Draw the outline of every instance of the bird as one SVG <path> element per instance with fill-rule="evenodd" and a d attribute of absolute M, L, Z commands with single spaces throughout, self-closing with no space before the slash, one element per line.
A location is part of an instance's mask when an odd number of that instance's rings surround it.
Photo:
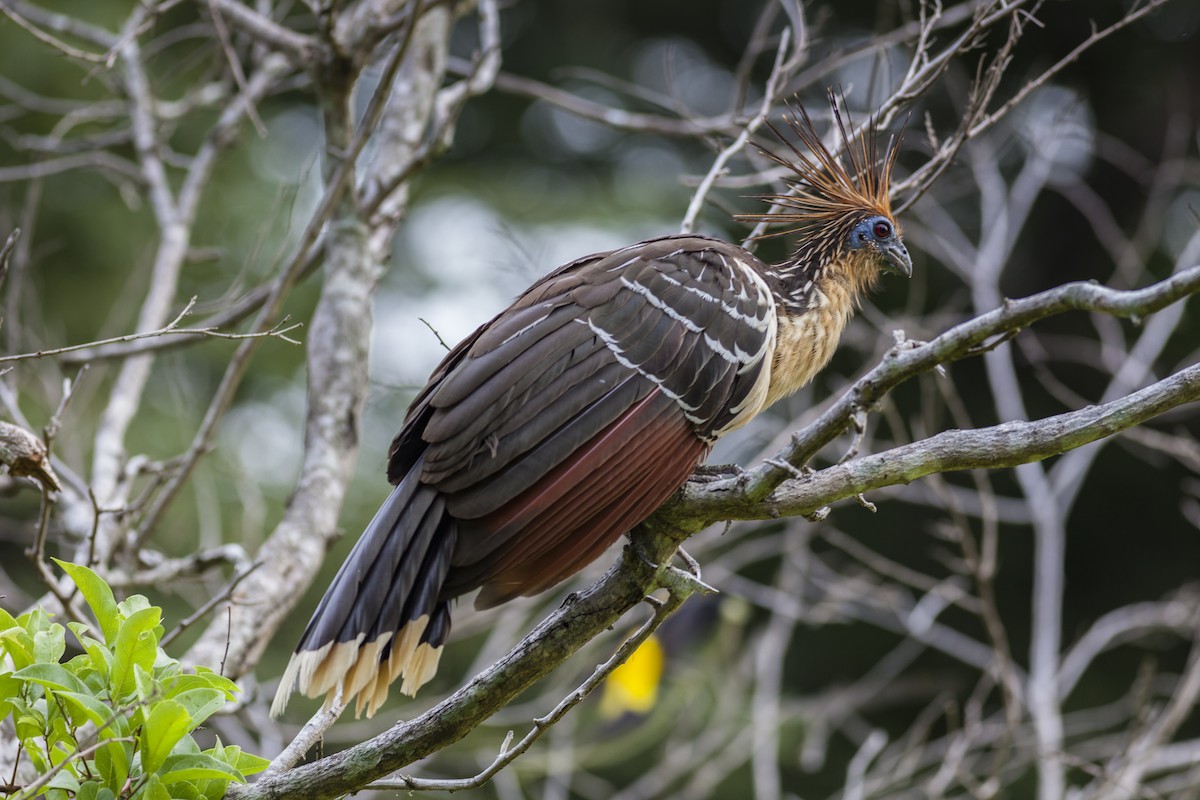
<path fill-rule="evenodd" d="M 767 124 L 786 147 L 783 155 L 762 149 L 786 174 L 787 191 L 763 196 L 771 209 L 738 219 L 783 224 L 796 243 L 782 263 L 768 264 L 740 246 L 697 233 L 667 235 L 577 259 L 550 272 L 449 352 L 413 401 L 387 454 L 387 479 L 394 486 L 337 573 L 311 618 L 281 678 L 271 713 L 279 717 L 293 692 L 354 705 L 356 716 L 376 714 L 396 680 L 409 697 L 433 677 L 449 634 L 452 601 L 479 589 L 474 606 L 484 609 L 547 590 L 579 571 L 651 514 L 684 484 L 718 439 L 807 383 L 827 364 L 850 317 L 883 271 L 911 277 L 912 265 L 888 196 L 900 137 L 893 137 L 880 157 L 875 123 L 852 137 L 831 91 L 832 122 L 844 146 L 841 160 L 826 146 L 802 104 L 789 104 L 783 118 L 792 137 Z"/>

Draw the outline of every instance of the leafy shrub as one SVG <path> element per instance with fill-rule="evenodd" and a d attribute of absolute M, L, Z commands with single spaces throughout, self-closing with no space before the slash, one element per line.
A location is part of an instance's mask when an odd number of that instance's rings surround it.
<path fill-rule="evenodd" d="M 57 800 L 114 800 L 127 798 L 143 800 L 220 800 L 230 783 L 265 769 L 269 761 L 220 743 L 203 751 L 190 734 L 235 695 L 237 685 L 203 666 L 188 674 L 158 646 L 163 633 L 160 609 L 138 594 L 117 603 L 109 586 L 88 567 L 58 561 L 78 587 L 100 626 L 100 640 L 89 626 L 72 621 L 66 624 L 85 652 L 63 662 L 67 631 L 40 608 L 15 618 L 0 608 L 0 724 L 14 726 L 20 749 L 17 756 L 35 767 L 39 777 L 25 786 L 8 787 L 11 800 L 43 796 Z M 10 776 L 0 776 L 2 786 Z"/>

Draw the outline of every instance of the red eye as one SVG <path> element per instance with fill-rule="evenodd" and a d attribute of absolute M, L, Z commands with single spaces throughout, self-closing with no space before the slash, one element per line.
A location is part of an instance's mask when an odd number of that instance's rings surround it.
<path fill-rule="evenodd" d="M 873 235 L 878 239 L 887 239 L 892 233 L 892 227 L 887 221 L 880 220 L 873 225 Z"/>

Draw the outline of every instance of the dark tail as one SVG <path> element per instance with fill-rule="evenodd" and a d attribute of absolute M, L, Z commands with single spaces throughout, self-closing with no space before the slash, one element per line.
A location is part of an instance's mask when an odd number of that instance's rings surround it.
<path fill-rule="evenodd" d="M 340 694 L 344 704 L 356 698 L 356 715 L 372 716 L 385 701 L 390 684 L 402 677 L 401 692 L 411 696 L 434 675 L 450 626 L 448 602 L 439 597 L 457 537 L 456 521 L 446 514 L 444 499 L 433 489 L 419 483 L 419 466 L 397 485 L 376 514 L 335 577 L 309 623 L 283 675 L 271 711 L 273 717 L 282 714 L 293 690 L 313 698 L 324 694 L 328 705 Z"/>

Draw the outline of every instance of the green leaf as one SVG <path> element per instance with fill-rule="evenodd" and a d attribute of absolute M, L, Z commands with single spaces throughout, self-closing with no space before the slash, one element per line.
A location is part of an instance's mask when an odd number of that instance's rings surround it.
<path fill-rule="evenodd" d="M 181 674 L 170 681 L 165 691 L 165 696 L 172 697 L 194 689 L 218 690 L 228 702 L 234 700 L 240 689 L 235 683 L 224 677 L 203 668 L 196 667 L 196 674 Z"/>
<path fill-rule="evenodd" d="M 59 662 L 65 651 L 65 630 L 62 625 L 55 623 L 50 625 L 47 629 L 36 632 L 33 636 L 34 647 L 33 651 L 35 660 L 39 662 Z"/>
<path fill-rule="evenodd" d="M 54 752 L 54 749 L 58 749 L 66 756 L 73 754 L 78 748 L 75 735 L 69 720 L 64 714 L 58 703 L 52 703 L 49 707 L 48 721 L 49 733 L 47 740 L 52 747 L 51 754 L 51 760 L 57 762 Z"/>
<path fill-rule="evenodd" d="M 175 800 L 207 800 L 195 783 L 184 781 L 177 781 L 168 785 L 168 789 Z"/>
<path fill-rule="evenodd" d="M 91 721 L 98 729 L 102 729 L 114 716 L 112 709 L 90 692 L 76 692 L 64 690 L 56 691 L 55 696 L 61 700 L 71 710 Z M 74 714 L 71 719 L 76 720 Z"/>
<path fill-rule="evenodd" d="M 226 698 L 224 693 L 216 689 L 196 688 L 181 693 L 175 696 L 175 700 L 184 706 L 192 720 L 193 729 L 198 726 L 212 714 L 224 706 Z"/>
<path fill-rule="evenodd" d="M 221 800 L 226 794 L 231 781 L 227 779 L 226 780 L 212 779 L 214 780 L 198 781 L 195 784 L 205 800 Z"/>
<path fill-rule="evenodd" d="M 46 630 L 51 624 L 49 615 L 40 605 L 31 611 L 22 615 L 20 619 L 23 623 L 24 629 L 31 637 L 40 631 Z"/>
<path fill-rule="evenodd" d="M 238 770 L 211 755 L 203 754 L 183 754 L 170 756 L 163 765 L 159 772 L 164 783 L 168 785 L 178 782 L 211 779 L 233 780 L 244 784 L 244 778 Z"/>
<path fill-rule="evenodd" d="M 77 793 L 80 787 L 78 779 L 69 768 L 63 768 L 56 773 L 44 788 L 51 789 L 59 789 L 73 793 Z"/>
<path fill-rule="evenodd" d="M 107 686 L 112 660 L 112 654 L 104 644 L 96 639 L 87 635 L 88 627 L 82 623 L 69 622 L 68 626 L 75 634 L 78 641 L 85 651 L 86 655 L 90 658 L 92 670 L 100 674 Z"/>
<path fill-rule="evenodd" d="M 69 759 L 76 751 L 73 740 L 69 745 L 64 741 L 59 741 L 50 749 L 49 754 L 51 764 L 56 767 Z M 69 770 L 74 774 L 74 764 L 69 764 L 64 769 Z"/>
<path fill-rule="evenodd" d="M 33 656 L 33 639 L 22 627 L 16 626 L 0 631 L 0 646 L 6 651 L 13 662 L 13 666 L 19 669 L 33 664 L 35 660 Z"/>
<path fill-rule="evenodd" d="M 187 736 L 180 740 L 173 750 L 172 755 L 189 754 L 200 754 L 202 751 L 192 736 Z M 193 725 L 193 730 L 196 728 Z"/>
<path fill-rule="evenodd" d="M 24 681 L 36 683 L 55 690 L 62 690 L 79 693 L 89 693 L 86 685 L 75 675 L 63 666 L 57 663 L 35 663 L 14 673 L 11 677 Z"/>
<path fill-rule="evenodd" d="M 157 774 L 151 774 L 146 781 L 138 791 L 134 793 L 132 800 L 172 800 L 171 796 L 163 783 Z"/>
<path fill-rule="evenodd" d="M 233 681 L 210 668 L 198 665 L 195 668 L 196 677 L 204 679 L 212 687 L 226 691 L 231 699 L 241 691 L 240 687 Z"/>
<path fill-rule="evenodd" d="M 5 610 L 0 607 L 0 631 L 15 627 L 22 627 L 21 623 Z"/>
<path fill-rule="evenodd" d="M 13 700 L 17 698 L 23 686 L 22 682 L 12 677 L 11 673 L 0 673 L 0 720 L 4 720 L 12 710 L 13 706 Z"/>
<path fill-rule="evenodd" d="M 222 746 L 218 737 L 216 745 L 205 752 L 236 770 L 245 778 L 263 771 L 271 764 L 270 760 L 242 752 L 241 748 L 235 745 Z M 221 800 L 226 795 L 231 779 L 226 778 L 199 781 L 197 785 L 207 800 Z"/>
<path fill-rule="evenodd" d="M 138 612 L 152 607 L 149 601 L 144 595 L 139 594 L 135 594 L 128 597 L 116 605 L 122 617 L 127 618 Z"/>
<path fill-rule="evenodd" d="M 98 622 L 105 640 L 111 643 L 118 630 L 120 623 L 117 604 L 110 588 L 94 571 L 85 566 L 55 559 L 55 563 L 63 569 L 80 590 Z"/>
<path fill-rule="evenodd" d="M 176 700 L 163 700 L 154 706 L 141 732 L 141 753 L 143 770 L 148 773 L 156 773 L 166 760 L 175 746 L 193 728 L 191 719 L 186 708 Z"/>
<path fill-rule="evenodd" d="M 113 791 L 103 784 L 93 779 L 82 784 L 75 796 L 75 800 L 117 800 Z"/>
<path fill-rule="evenodd" d="M 41 738 L 44 732 L 44 720 L 31 713 L 27 713 L 16 717 L 15 721 L 16 731 L 19 738 L 23 740 Z"/>
<path fill-rule="evenodd" d="M 62 664 L 67 670 L 87 683 L 87 678 L 95 674 L 91 657 L 85 653 L 75 656 Z"/>
<path fill-rule="evenodd" d="M 242 751 L 240 747 L 230 745 L 225 748 L 226 761 L 245 776 L 255 775 L 267 769 L 272 764 L 270 760 L 253 754 Z M 231 755 L 231 750 L 237 752 Z"/>
<path fill-rule="evenodd" d="M 50 766 L 44 749 L 41 744 L 41 737 L 42 729 L 40 724 L 29 715 L 16 720 L 16 727 L 18 738 L 22 741 L 25 751 L 31 762 L 39 773 L 43 773 L 49 770 Z"/>
<path fill-rule="evenodd" d="M 12 706 L 12 716 L 15 721 L 22 716 L 29 715 L 30 711 L 29 705 L 24 696 L 19 694 L 9 696 L 8 701 Z"/>
<path fill-rule="evenodd" d="M 140 609 L 121 622 L 113 641 L 114 655 L 109 678 L 109 684 L 114 702 L 119 702 L 136 688 L 134 666 L 140 666 L 148 672 L 152 669 L 157 651 L 157 640 L 152 632 L 159 622 L 161 610 L 154 607 Z"/>
<path fill-rule="evenodd" d="M 182 674 L 182 667 L 177 660 L 170 657 L 160 648 L 158 652 L 158 658 L 156 659 L 155 672 L 156 679 L 165 685 L 172 683 L 180 678 Z"/>
<path fill-rule="evenodd" d="M 127 743 L 114 741 L 106 744 L 97 749 L 94 756 L 94 762 L 103 780 L 106 787 L 116 794 L 121 792 L 129 775 L 132 747 Z"/>
<path fill-rule="evenodd" d="M 143 668 L 140 664 L 134 664 L 134 672 L 135 686 L 139 700 L 146 700 L 157 693 L 158 689 L 152 673 Z"/>

